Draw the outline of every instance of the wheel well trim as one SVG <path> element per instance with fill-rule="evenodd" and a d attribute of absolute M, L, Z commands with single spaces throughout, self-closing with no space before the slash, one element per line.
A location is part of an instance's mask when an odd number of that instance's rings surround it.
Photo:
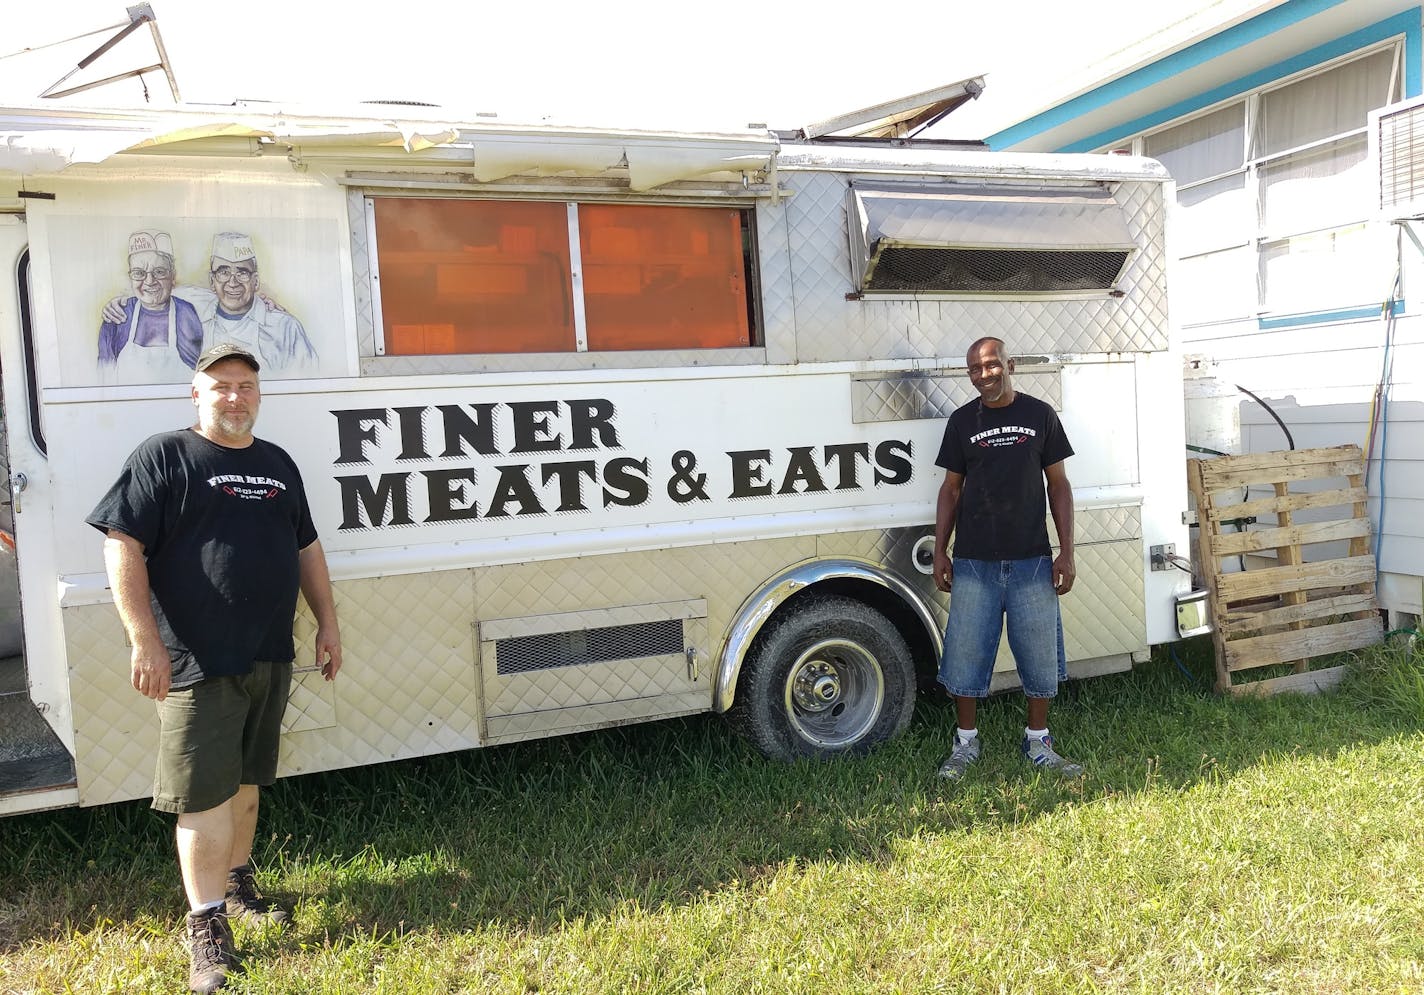
<path fill-rule="evenodd" d="M 933 613 L 923 597 L 899 576 L 869 561 L 841 557 L 798 564 L 773 577 L 745 601 L 735 617 L 719 652 L 713 698 L 713 712 L 724 713 L 732 706 L 740 671 L 755 638 L 783 604 L 795 595 L 829 580 L 852 580 L 873 583 L 893 593 L 913 611 L 928 635 L 936 655 L 942 651 L 942 634 Z"/>

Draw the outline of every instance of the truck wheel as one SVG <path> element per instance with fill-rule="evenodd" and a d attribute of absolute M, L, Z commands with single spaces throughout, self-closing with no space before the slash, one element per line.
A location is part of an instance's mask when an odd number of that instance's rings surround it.
<path fill-rule="evenodd" d="M 863 753 L 901 733 L 911 719 L 916 685 L 912 656 L 904 639 L 886 617 L 852 598 L 832 595 L 807 595 L 774 618 L 757 638 L 741 672 L 731 718 L 764 755 L 779 760 Z"/>

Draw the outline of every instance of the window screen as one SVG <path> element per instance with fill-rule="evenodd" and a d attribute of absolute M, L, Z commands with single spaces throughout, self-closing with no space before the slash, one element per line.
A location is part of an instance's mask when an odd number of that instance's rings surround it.
<path fill-rule="evenodd" d="M 1222 321 L 1343 309 L 1375 301 L 1382 289 L 1379 272 L 1390 272 L 1387 253 L 1379 251 L 1390 235 L 1366 221 L 1376 190 L 1365 131 L 1370 111 L 1399 97 L 1401 45 L 1391 43 L 1282 84 L 1262 86 L 1240 94 L 1229 104 L 1143 137 L 1144 153 L 1160 159 L 1177 181 L 1178 206 L 1169 245 L 1180 261 L 1172 291 L 1172 309 L 1183 326 L 1190 328 Z M 1202 338 L 1219 334 L 1207 328 Z"/>
<path fill-rule="evenodd" d="M 699 349 L 745 347 L 753 344 L 755 311 L 749 291 L 752 263 L 749 210 L 723 207 L 375 197 L 371 199 L 381 323 L 385 355 L 414 355 Z"/>
<path fill-rule="evenodd" d="M 579 207 L 579 232 L 584 278 L 584 300 L 589 350 L 716 348 L 750 345 L 743 258 L 742 211 L 710 208 L 584 204 Z"/>
<path fill-rule="evenodd" d="M 1234 104 L 1146 137 L 1144 143 L 1144 153 L 1162 162 L 1178 184 L 1188 184 L 1243 168 L 1245 153 L 1244 102 Z"/>
<path fill-rule="evenodd" d="M 1390 48 L 1265 93 L 1261 97 L 1257 126 L 1258 139 L 1257 156 L 1269 156 L 1366 126 L 1369 111 L 1390 102 L 1395 55 Z"/>
<path fill-rule="evenodd" d="M 382 316 L 388 355 L 570 351 L 575 345 L 566 207 L 562 203 L 475 201 L 391 198 L 374 200 Z"/>

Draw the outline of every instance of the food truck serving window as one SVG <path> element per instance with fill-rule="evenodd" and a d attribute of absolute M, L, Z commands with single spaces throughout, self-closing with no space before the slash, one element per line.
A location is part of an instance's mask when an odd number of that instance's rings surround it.
<path fill-rule="evenodd" d="M 1007 295 L 1101 293 L 1112 291 L 1135 247 L 1122 210 L 1108 190 L 1095 186 L 1052 188 L 914 184 L 852 185 L 849 197 L 850 239 L 853 262 L 862 292 L 903 293 L 1003 294 Z"/>
<path fill-rule="evenodd" d="M 754 326 L 748 291 L 751 268 L 750 212 L 743 208 L 382 197 L 371 199 L 376 239 L 376 271 L 382 341 L 377 351 L 394 356 L 732 348 L 752 346 Z"/>

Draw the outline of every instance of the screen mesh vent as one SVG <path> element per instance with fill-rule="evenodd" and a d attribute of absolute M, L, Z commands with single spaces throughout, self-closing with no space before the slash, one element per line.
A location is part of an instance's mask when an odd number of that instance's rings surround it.
<path fill-rule="evenodd" d="M 496 672 L 502 676 L 556 668 L 586 665 L 609 661 L 641 658 L 683 653 L 685 648 L 683 619 L 670 619 L 647 622 L 513 637 L 496 640 Z"/>
<path fill-rule="evenodd" d="M 1111 289 L 1127 260 L 1127 251 L 1084 251 L 901 247 L 888 247 L 878 253 L 866 284 L 866 290 L 989 293 L 1024 293 Z"/>

